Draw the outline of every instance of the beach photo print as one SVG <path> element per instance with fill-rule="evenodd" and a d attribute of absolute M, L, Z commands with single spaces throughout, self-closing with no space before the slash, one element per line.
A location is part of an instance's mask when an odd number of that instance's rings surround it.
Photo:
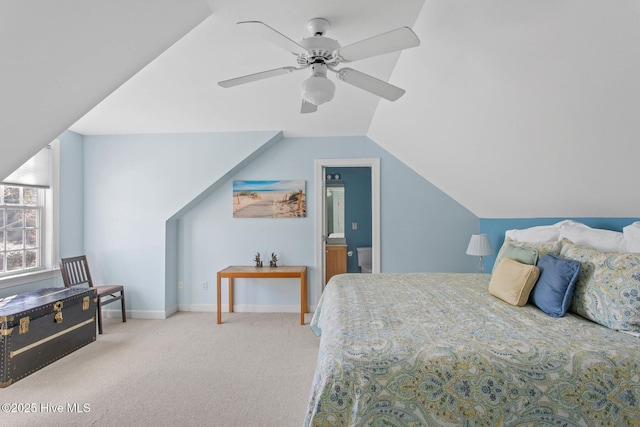
<path fill-rule="evenodd" d="M 275 180 L 253 181 L 239 181 L 233 181 L 233 218 L 293 218 L 306 216 L 306 180 Z"/>

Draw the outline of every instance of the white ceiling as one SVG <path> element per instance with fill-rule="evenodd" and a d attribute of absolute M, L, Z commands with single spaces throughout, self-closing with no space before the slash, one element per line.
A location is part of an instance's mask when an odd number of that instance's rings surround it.
<path fill-rule="evenodd" d="M 401 0 L 243 0 L 72 0 L 20 2 L 0 0 L 0 133 L 0 175 L 7 175 L 36 151 L 67 128 L 85 134 L 282 130 L 286 136 L 366 135 L 481 218 L 538 217 L 640 217 L 640 202 L 636 194 L 640 177 L 640 1 L 560 0 Z M 296 41 L 308 36 L 306 22 L 313 17 L 326 17 L 332 25 L 327 34 L 344 45 L 402 26 L 412 27 L 422 42 L 419 47 L 350 64 L 354 68 L 406 89 L 407 93 L 393 104 L 337 80 L 335 98 L 313 114 L 300 115 L 300 85 L 305 72 L 282 76 L 224 90 L 216 84 L 220 80 L 294 64 L 294 56 L 239 29 L 236 21 L 260 19 Z"/>
<path fill-rule="evenodd" d="M 367 135 L 481 218 L 590 217 L 640 217 L 640 167 L 640 2 L 636 0 L 603 1 L 599 0 L 566 0 L 560 1 L 512 0 L 427 0 L 414 29 L 423 42 L 419 51 L 407 51 L 401 56 L 392 76 L 398 84 L 412 86 L 403 99 L 392 105 L 380 103 Z"/>
<path fill-rule="evenodd" d="M 403 0 L 401 6 L 385 0 L 269 0 L 208 0 L 214 14 L 166 51 L 73 125 L 70 129 L 83 134 L 146 133 L 264 130 L 281 130 L 289 136 L 366 135 L 379 98 L 336 79 L 334 74 L 328 77 L 336 82 L 336 94 L 332 101 L 322 106 L 313 114 L 300 114 L 301 96 L 299 87 L 308 74 L 304 71 L 225 89 L 218 86 L 218 81 L 280 67 L 297 65 L 294 56 L 268 41 L 260 39 L 235 24 L 239 21 L 254 20 L 262 21 L 295 41 L 311 36 L 305 25 L 311 18 L 322 17 L 330 21 L 331 25 L 326 35 L 345 45 L 403 26 L 413 27 L 424 0 Z M 350 63 L 350 67 L 388 81 L 399 54 L 395 53 Z"/>
<path fill-rule="evenodd" d="M 55 1 L 45 0 L 21 1 L 1 0 L 0 5 L 0 135 L 0 180 L 5 177 L 60 134 L 138 71 L 212 13 L 204 0 L 59 0 Z"/>

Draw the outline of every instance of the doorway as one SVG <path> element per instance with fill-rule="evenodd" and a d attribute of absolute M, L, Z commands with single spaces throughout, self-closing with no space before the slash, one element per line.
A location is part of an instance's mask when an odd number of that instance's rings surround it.
<path fill-rule="evenodd" d="M 315 199 L 316 213 L 315 230 L 316 264 L 319 270 L 321 289 L 323 289 L 325 284 L 326 250 L 327 223 L 326 212 L 326 194 L 327 190 L 326 177 L 326 170 L 332 168 L 367 167 L 371 169 L 371 237 L 372 259 L 371 273 L 380 273 L 380 158 L 355 158 L 353 159 L 317 159 L 315 163 Z"/>

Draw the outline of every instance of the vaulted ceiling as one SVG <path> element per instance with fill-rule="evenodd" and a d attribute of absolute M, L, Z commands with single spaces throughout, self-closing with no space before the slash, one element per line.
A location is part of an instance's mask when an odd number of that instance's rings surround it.
<path fill-rule="evenodd" d="M 2 50 L 0 175 L 7 175 L 42 146 L 68 128 L 84 134 L 283 130 L 286 136 L 367 135 L 480 217 L 593 216 L 640 217 L 640 203 L 635 195 L 640 176 L 636 166 L 640 151 L 640 4 L 636 1 L 567 0 L 554 2 L 495 0 L 405 0 L 399 3 L 382 0 L 271 0 L 179 0 L 47 1 L 0 3 L 0 46 Z M 234 23 L 243 20 L 261 20 L 296 41 L 308 36 L 306 21 L 321 16 L 332 22 L 327 35 L 344 45 L 402 26 L 412 27 L 422 41 L 420 47 L 352 63 L 348 66 L 406 89 L 407 94 L 393 103 L 337 81 L 335 98 L 312 114 L 300 115 L 300 83 L 306 76 L 303 71 L 224 90 L 215 83 L 232 77 L 295 64 L 293 55 L 243 30 Z"/>
<path fill-rule="evenodd" d="M 287 51 L 237 25 L 239 21 L 260 20 L 296 42 L 311 36 L 306 26 L 309 20 L 318 17 L 326 18 L 331 23 L 326 35 L 345 45 L 403 26 L 412 27 L 423 5 L 423 0 L 403 0 L 401 8 L 385 0 L 302 0 L 208 0 L 213 14 L 75 124 L 72 129 L 81 133 L 138 133 L 258 130 L 281 130 L 289 136 L 366 135 L 380 98 L 337 80 L 334 74 L 328 74 L 336 86 L 335 98 L 312 114 L 300 114 L 302 81 L 308 76 L 306 70 L 225 89 L 217 85 L 218 81 L 286 66 L 296 66 L 296 57 Z M 388 81 L 400 52 L 350 63 L 350 67 Z"/>

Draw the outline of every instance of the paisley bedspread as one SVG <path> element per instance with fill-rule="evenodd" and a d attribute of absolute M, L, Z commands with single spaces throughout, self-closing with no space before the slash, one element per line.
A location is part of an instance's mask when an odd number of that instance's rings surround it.
<path fill-rule="evenodd" d="M 335 276 L 324 290 L 311 323 L 311 329 L 322 338 L 305 422 L 305 426 L 531 426 L 535 425 L 582 426 L 611 426 L 640 425 L 640 338 L 614 331 L 570 313 L 562 318 L 552 318 L 534 306 L 514 307 L 488 294 L 489 274 L 414 273 L 409 274 L 351 274 Z"/>

